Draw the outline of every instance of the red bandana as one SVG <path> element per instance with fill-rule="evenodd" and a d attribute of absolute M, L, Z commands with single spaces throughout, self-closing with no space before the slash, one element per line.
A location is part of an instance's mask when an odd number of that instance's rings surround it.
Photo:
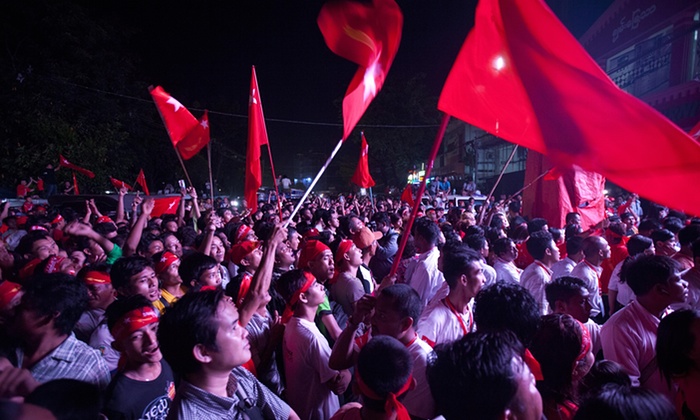
<path fill-rule="evenodd" d="M 155 323 L 159 321 L 159 316 L 157 311 L 153 307 L 147 306 L 130 311 L 120 317 L 114 326 L 112 327 L 111 332 L 115 340 L 119 340 L 124 339 L 134 332 L 148 325 Z"/>

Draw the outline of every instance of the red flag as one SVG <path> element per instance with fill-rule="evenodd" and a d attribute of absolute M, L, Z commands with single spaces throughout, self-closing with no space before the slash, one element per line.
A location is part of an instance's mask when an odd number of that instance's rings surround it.
<path fill-rule="evenodd" d="M 203 115 L 199 122 L 176 146 L 181 155 L 184 160 L 187 160 L 193 157 L 204 147 L 209 143 L 210 139 L 209 123 L 207 110 L 205 110 Z"/>
<path fill-rule="evenodd" d="M 405 188 L 402 193 L 401 198 L 402 201 L 407 203 L 409 206 L 413 206 L 414 202 L 412 190 L 412 184 L 409 183 Z"/>
<path fill-rule="evenodd" d="M 151 214 L 152 217 L 158 217 L 164 214 L 176 214 L 181 200 L 181 196 L 173 196 L 175 197 L 157 198 L 154 199 L 154 207 Z"/>
<path fill-rule="evenodd" d="M 260 146 L 268 144 L 268 140 L 261 100 L 255 69 L 253 65 L 251 79 L 251 84 L 249 100 L 249 114 L 248 143 L 246 163 L 244 195 L 249 209 L 254 213 L 257 209 L 257 192 L 262 184 L 262 174 L 260 161 L 261 157 Z"/>
<path fill-rule="evenodd" d="M 443 89 L 439 104 L 441 110 L 507 140 L 545 154 L 557 167 L 570 168 L 574 163 L 589 171 L 600 173 L 623 188 L 670 207 L 700 214 L 700 195 L 687 193 L 700 184 L 700 145 L 654 109 L 619 89 L 590 57 L 541 0 L 482 0 L 479 4 L 474 28 L 466 40 Z"/>
<path fill-rule="evenodd" d="M 80 194 L 79 189 L 75 172 L 72 172 L 73 181 L 74 187 L 74 193 L 75 195 L 79 195 Z"/>
<path fill-rule="evenodd" d="M 403 16 L 400 9 L 394 0 L 372 0 L 372 3 L 345 0 L 325 3 L 318 17 L 317 22 L 327 45 L 334 53 L 359 65 L 360 67 L 351 81 L 343 101 L 343 110 L 344 128 L 343 141 L 347 138 L 369 105 L 381 88 L 398 49 L 402 31 Z"/>
<path fill-rule="evenodd" d="M 159 85 L 155 88 L 150 88 L 149 91 L 156 105 L 165 125 L 174 147 L 194 128 L 199 124 L 196 118 L 179 102 L 162 89 Z"/>
<path fill-rule="evenodd" d="M 700 122 L 698 122 L 689 132 L 689 134 L 694 140 L 699 141 L 700 141 Z"/>
<path fill-rule="evenodd" d="M 150 195 L 149 192 L 146 182 L 145 177 L 143 170 L 144 169 L 140 169 L 140 171 L 135 182 L 141 186 L 142 190 L 145 194 L 146 195 Z"/>
<path fill-rule="evenodd" d="M 375 182 L 371 176 L 369 171 L 368 160 L 368 145 L 364 133 L 361 133 L 362 142 L 361 147 L 361 152 L 357 167 L 351 181 L 362 188 L 369 188 L 375 185 Z"/>
<path fill-rule="evenodd" d="M 95 174 L 91 171 L 73 164 L 66 159 L 63 155 L 59 154 L 59 165 L 80 173 L 91 178 L 91 179 L 95 177 Z"/>
<path fill-rule="evenodd" d="M 130 191 L 132 190 L 132 187 L 124 182 L 119 180 L 112 177 L 110 177 L 110 180 L 113 186 L 118 190 L 123 187 Z"/>

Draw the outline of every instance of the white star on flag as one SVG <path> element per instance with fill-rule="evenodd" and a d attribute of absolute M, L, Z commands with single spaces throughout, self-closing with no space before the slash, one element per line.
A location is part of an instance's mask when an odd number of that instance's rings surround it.
<path fill-rule="evenodd" d="M 174 106 L 174 112 L 177 112 L 180 108 L 184 108 L 182 104 L 174 98 L 173 97 L 169 97 L 169 99 L 165 102 Z"/>
<path fill-rule="evenodd" d="M 168 206 L 168 210 L 172 209 L 176 203 L 175 201 L 171 201 L 169 205 Z"/>
<path fill-rule="evenodd" d="M 208 120 L 202 120 L 200 123 L 200 124 L 204 129 L 208 129 Z"/>
<path fill-rule="evenodd" d="M 366 68 L 365 73 L 363 79 L 364 84 L 363 101 L 374 98 L 377 94 L 376 77 L 379 73 L 379 62 L 380 54 L 378 54 L 372 64 Z"/>
<path fill-rule="evenodd" d="M 256 104 L 258 103 L 256 95 L 256 89 L 252 89 L 250 99 L 250 104 Z"/>

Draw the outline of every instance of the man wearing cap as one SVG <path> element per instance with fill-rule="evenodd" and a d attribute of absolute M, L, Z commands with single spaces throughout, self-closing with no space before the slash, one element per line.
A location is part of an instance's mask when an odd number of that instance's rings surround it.
<path fill-rule="evenodd" d="M 165 419 L 175 394 L 174 374 L 162 356 L 156 334 L 159 322 L 159 314 L 147 299 L 140 295 L 135 295 L 115 302 L 107 308 L 107 323 L 114 338 L 112 346 L 122 354 L 123 367 L 112 380 L 107 389 L 103 414 L 112 419 L 124 418 L 141 419 Z"/>
<path fill-rule="evenodd" d="M 368 265 L 373 257 L 375 256 L 378 245 L 377 240 L 382 237 L 382 232 L 374 232 L 365 226 L 353 235 L 353 241 L 357 247 L 362 253 L 362 260 L 357 272 L 357 276 L 360 280 L 366 293 L 371 293 L 374 291 L 376 284 L 373 274 Z"/>
<path fill-rule="evenodd" d="M 352 315 L 355 303 L 366 293 L 361 281 L 357 276 L 359 267 L 362 263 L 362 252 L 351 240 L 342 240 L 339 245 L 335 255 L 335 264 L 338 271 L 331 281 L 330 292 L 330 297 L 341 306 L 343 310 L 348 317 Z"/>
<path fill-rule="evenodd" d="M 419 255 L 416 259 L 410 262 L 406 270 L 405 275 L 408 284 L 418 292 L 424 305 L 429 302 L 443 283 L 444 279 L 443 275 L 438 268 L 438 260 L 440 253 L 437 248 L 437 244 L 441 233 L 438 226 L 426 218 L 420 218 L 415 221 L 414 229 L 415 245 Z"/>
<path fill-rule="evenodd" d="M 161 296 L 159 300 L 166 307 L 170 307 L 174 302 L 185 294 L 186 290 L 183 286 L 183 281 L 179 273 L 179 269 L 181 262 L 179 258 L 174 254 L 168 251 L 164 251 L 154 255 L 153 258 L 155 265 L 155 272 L 160 284 L 160 288 Z"/>
<path fill-rule="evenodd" d="M 234 298 L 237 305 L 240 305 L 242 298 L 239 299 L 239 290 L 243 287 L 247 287 L 250 283 L 261 262 L 263 252 L 259 241 L 251 241 L 245 240 L 233 246 L 229 254 L 231 262 L 238 267 L 238 273 L 229 283 L 226 288 L 226 294 Z"/>

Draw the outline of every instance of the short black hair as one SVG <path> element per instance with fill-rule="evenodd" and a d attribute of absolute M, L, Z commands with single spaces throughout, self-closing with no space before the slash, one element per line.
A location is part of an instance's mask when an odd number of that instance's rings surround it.
<path fill-rule="evenodd" d="M 192 281 L 198 282 L 202 274 L 206 271 L 216 266 L 217 264 L 216 260 L 212 257 L 199 252 L 193 252 L 186 255 L 181 259 L 181 263 L 178 271 L 184 283 L 189 286 Z"/>
<path fill-rule="evenodd" d="M 580 405 L 574 419 L 578 420 L 599 419 L 678 419 L 674 408 L 665 396 L 650 390 L 636 387 L 621 386 L 617 384 L 609 384 L 604 386 L 600 392 L 584 400 Z"/>
<path fill-rule="evenodd" d="M 194 358 L 192 350 L 196 345 L 200 344 L 211 350 L 218 350 L 216 339 L 218 328 L 215 319 L 219 303 L 226 297 L 222 289 L 212 290 L 187 293 L 170 307 L 166 311 L 160 320 L 157 336 L 163 355 L 175 372 L 181 375 L 197 372 L 200 368 L 200 363 Z"/>
<path fill-rule="evenodd" d="M 416 327 L 419 319 L 423 310 L 423 304 L 416 290 L 406 284 L 399 283 L 384 288 L 380 291 L 379 296 L 390 300 L 393 308 L 399 315 L 403 319 L 409 317 L 413 319 L 413 326 Z"/>
<path fill-rule="evenodd" d="M 678 233 L 678 240 L 681 246 L 686 246 L 691 244 L 700 238 L 700 225 L 689 225 L 681 229 Z"/>
<path fill-rule="evenodd" d="M 48 232 L 41 230 L 30 231 L 21 238 L 16 248 L 15 247 L 15 252 L 23 256 L 26 254 L 30 254 L 33 252 L 32 249 L 34 243 L 39 240 L 50 238 L 50 236 Z"/>
<path fill-rule="evenodd" d="M 675 237 L 674 233 L 666 229 L 659 229 L 654 231 L 653 231 L 650 236 L 654 243 L 655 244 L 658 242 L 664 242 L 675 238 Z"/>
<path fill-rule="evenodd" d="M 307 280 L 303 270 L 299 269 L 290 270 L 282 274 L 277 281 L 276 286 L 277 290 L 287 303 L 289 303 L 294 294 L 303 287 Z"/>
<path fill-rule="evenodd" d="M 437 411 L 448 420 L 462 419 L 466 416 L 487 420 L 496 420 L 512 404 L 518 389 L 517 374 L 513 368 L 513 357 L 522 357 L 522 346 L 511 332 L 486 332 L 478 331 L 467 335 L 456 341 L 438 345 L 430 358 L 426 372 L 431 391 L 436 403 Z"/>
<path fill-rule="evenodd" d="M 109 305 L 105 311 L 105 316 L 107 320 L 107 325 L 110 331 L 111 331 L 121 316 L 133 310 L 146 307 L 153 307 L 151 301 L 141 294 L 137 294 L 126 298 L 121 298 L 116 300 Z"/>
<path fill-rule="evenodd" d="M 628 284 L 636 296 L 643 296 L 650 292 L 656 284 L 666 284 L 671 276 L 679 270 L 679 266 L 676 261 L 667 256 L 649 255 L 643 254 L 627 259 L 623 265 L 621 274 L 622 280 Z"/>
<path fill-rule="evenodd" d="M 574 236 L 570 238 L 567 238 L 566 243 L 566 247 L 567 255 L 573 255 L 578 253 L 582 250 L 583 244 L 583 238 L 579 236 Z"/>
<path fill-rule="evenodd" d="M 685 309 L 675 311 L 661 319 L 657 332 L 656 349 L 656 358 L 660 372 L 670 387 L 673 378 L 684 376 L 696 365 L 690 355 L 693 349 L 695 343 L 700 337 L 695 337 L 692 332 L 692 325 L 695 320 L 700 319 L 700 313 L 692 309 Z"/>
<path fill-rule="evenodd" d="M 639 232 L 640 231 L 653 231 L 661 228 L 661 225 L 657 220 L 653 219 L 646 219 L 642 221 L 641 221 L 638 227 Z"/>
<path fill-rule="evenodd" d="M 509 251 L 514 244 L 515 244 L 513 240 L 509 238 L 500 238 L 494 242 L 492 247 L 493 251 L 496 256 L 500 256 L 504 254 Z"/>
<path fill-rule="evenodd" d="M 397 393 L 407 381 L 413 370 L 413 359 L 406 346 L 393 337 L 380 335 L 372 338 L 359 352 L 356 366 L 357 372 L 365 384 L 381 398 L 386 398 L 389 393 Z M 365 401 L 370 397 L 364 395 Z M 383 409 L 384 402 L 383 400 L 381 405 Z"/>
<path fill-rule="evenodd" d="M 551 234 L 546 231 L 541 230 L 532 232 L 526 243 L 527 249 L 531 256 L 536 260 L 542 260 L 544 257 L 547 249 L 549 249 L 552 244 L 553 239 Z"/>
<path fill-rule="evenodd" d="M 390 225 L 390 219 L 389 215 L 385 212 L 378 212 L 373 215 L 371 220 L 376 223 L 381 223 L 388 226 Z"/>
<path fill-rule="evenodd" d="M 627 243 L 627 249 L 630 256 L 635 256 L 642 253 L 646 250 L 651 248 L 654 244 L 653 240 L 643 235 L 637 234 L 630 237 Z"/>
<path fill-rule="evenodd" d="M 451 289 L 455 287 L 461 275 L 468 273 L 474 263 L 479 266 L 481 262 L 481 256 L 471 249 L 467 248 L 444 254 L 443 259 L 443 273 L 445 280 Z"/>
<path fill-rule="evenodd" d="M 668 230 L 675 234 L 679 232 L 684 226 L 683 222 L 678 218 L 676 217 L 668 216 L 663 222 L 663 228 Z"/>
<path fill-rule="evenodd" d="M 466 243 L 468 247 L 475 251 L 480 251 L 487 246 L 487 242 L 486 238 L 482 235 L 468 235 L 464 237 L 463 242 Z"/>
<path fill-rule="evenodd" d="M 555 308 L 555 301 L 566 301 L 580 294 L 582 289 L 587 289 L 586 283 L 582 280 L 578 278 L 569 276 L 564 276 L 554 280 L 545 286 L 545 293 L 547 301 L 551 308 Z"/>
<path fill-rule="evenodd" d="M 88 290 L 84 283 L 69 275 L 61 273 L 50 274 L 40 273 L 31 277 L 23 286 L 24 294 L 21 300 L 20 306 L 30 310 L 42 316 L 53 316 L 57 314 L 54 319 L 54 329 L 60 334 L 70 334 L 82 314 L 88 308 Z"/>
<path fill-rule="evenodd" d="M 153 268 L 153 261 L 144 257 L 136 255 L 120 258 L 113 264 L 110 275 L 113 287 L 117 290 L 119 290 L 129 286 L 130 280 L 131 277 L 139 273 L 148 267 Z"/>
<path fill-rule="evenodd" d="M 543 218 L 534 218 L 528 222 L 527 225 L 527 229 L 529 234 L 533 234 L 533 233 L 538 231 L 542 231 L 544 226 L 547 225 L 547 220 Z"/>
<path fill-rule="evenodd" d="M 421 217 L 423 218 L 416 219 L 413 228 L 413 232 L 414 236 L 420 236 L 424 239 L 429 243 L 433 245 L 437 244 L 441 233 L 439 227 L 435 223 L 431 221 L 426 217 Z"/>
<path fill-rule="evenodd" d="M 479 291 L 475 299 L 475 321 L 481 331 L 512 331 L 526 348 L 530 343 L 538 328 L 541 314 L 538 304 L 528 290 L 517 284 L 501 280 Z"/>
<path fill-rule="evenodd" d="M 96 419 L 100 418 L 100 411 L 102 407 L 102 394 L 98 386 L 80 380 L 63 378 L 49 381 L 41 384 L 30 394 L 24 399 L 24 403 L 38 406 L 48 409 L 58 420 L 67 419 Z"/>

